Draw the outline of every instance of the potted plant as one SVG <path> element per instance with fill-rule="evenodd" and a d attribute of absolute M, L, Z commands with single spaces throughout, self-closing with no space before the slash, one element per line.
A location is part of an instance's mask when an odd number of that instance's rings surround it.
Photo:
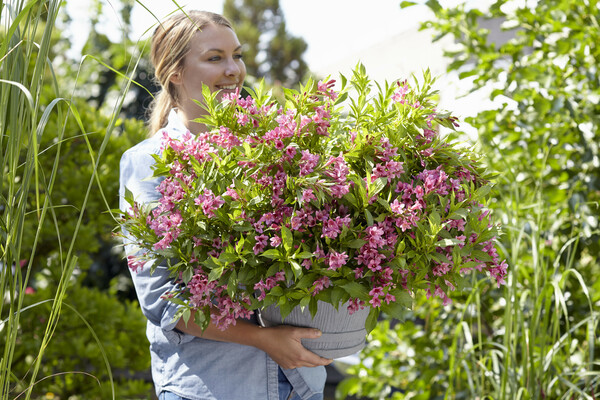
<path fill-rule="evenodd" d="M 232 96 L 219 103 L 206 87 L 203 105 L 209 113 L 199 121 L 211 129 L 207 132 L 175 139 L 164 136 L 164 153 L 156 159 L 155 176 L 165 177 L 158 189 L 164 195 L 157 204 L 141 205 L 127 195 L 131 208 L 120 221 L 144 252 L 129 262 L 134 270 L 148 260 L 166 261 L 181 289 L 167 298 L 181 305 L 178 316 L 188 319 L 194 310 L 196 324 L 207 326 L 210 317 L 222 329 L 257 310 L 274 324 L 303 313 L 310 321 L 325 304 L 335 313 L 360 316 L 358 321 L 347 325 L 356 341 L 356 326 L 360 327 L 362 338 L 340 353 L 319 350 L 320 354 L 340 356 L 358 350 L 381 312 L 396 317 L 411 304 L 413 292 L 421 290 L 450 302 L 448 293 L 462 286 L 466 272 L 486 272 L 499 284 L 503 283 L 507 264 L 499 259 L 493 241 L 498 231 L 485 204 L 491 187 L 490 177 L 472 150 L 439 133 L 440 126 L 451 132 L 458 126 L 455 118 L 434 108 L 431 76 L 427 70 L 420 85 L 400 81 L 373 88 L 363 66 L 357 66 L 350 81 L 341 75 L 341 90 L 334 90 L 334 82 L 308 82 L 298 90 L 284 89 L 285 101 L 278 104 L 261 83 L 246 98 Z"/>

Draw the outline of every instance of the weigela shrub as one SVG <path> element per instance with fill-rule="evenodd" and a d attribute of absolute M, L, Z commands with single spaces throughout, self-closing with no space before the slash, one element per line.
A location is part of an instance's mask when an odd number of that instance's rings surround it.
<path fill-rule="evenodd" d="M 205 87 L 203 103 L 209 114 L 198 121 L 210 128 L 207 132 L 175 139 L 164 133 L 164 152 L 156 159 L 155 176 L 165 177 L 157 188 L 163 196 L 157 204 L 139 205 L 128 195 L 131 208 L 121 222 L 143 251 L 143 256 L 130 257 L 129 265 L 134 271 L 148 261 L 165 262 L 179 284 L 178 290 L 164 297 L 181 305 L 178 316 L 188 319 L 194 312 L 197 324 L 206 327 L 210 317 L 223 330 L 238 317 L 248 317 L 256 308 L 277 304 L 285 316 L 296 306 L 308 307 L 314 316 L 318 299 L 336 305 L 347 302 L 351 313 L 362 307 L 371 307 L 366 329 L 372 329 L 381 310 L 392 317 L 411 305 L 411 296 L 419 289 L 450 303 L 449 293 L 462 287 L 466 273 L 486 273 L 500 285 L 504 282 L 506 263 L 500 260 L 493 243 L 498 231 L 485 204 L 491 187 L 490 177 L 472 150 L 438 134 L 441 126 L 453 131 L 458 125 L 455 117 L 434 109 L 432 79 L 426 71 L 422 84 L 400 81 L 372 91 L 372 84 L 362 66 L 357 67 L 350 82 L 341 75 L 341 90 L 334 90 L 334 82 L 309 82 L 298 91 L 285 89 L 285 104 L 279 104 L 260 84 L 248 97 L 228 96 L 220 103 Z"/>

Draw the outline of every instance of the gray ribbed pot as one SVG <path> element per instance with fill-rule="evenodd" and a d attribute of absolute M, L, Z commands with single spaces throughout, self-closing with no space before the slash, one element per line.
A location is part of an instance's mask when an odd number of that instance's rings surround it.
<path fill-rule="evenodd" d="M 289 315 L 283 321 L 278 306 L 269 306 L 259 311 L 259 323 L 265 327 L 275 326 L 283 324 L 304 327 L 318 328 L 322 333 L 321 337 L 314 339 L 302 339 L 302 343 L 306 348 L 323 357 L 331 359 L 344 357 L 355 353 L 364 348 L 366 335 L 365 323 L 369 312 L 368 306 L 350 315 L 347 309 L 347 303 L 340 305 L 337 311 L 331 304 L 319 301 L 317 314 L 313 320 L 307 306 L 303 311 L 300 307 L 295 307 Z"/>

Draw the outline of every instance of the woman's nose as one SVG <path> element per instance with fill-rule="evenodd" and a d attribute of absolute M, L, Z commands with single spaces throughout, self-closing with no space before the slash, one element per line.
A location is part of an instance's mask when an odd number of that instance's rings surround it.
<path fill-rule="evenodd" d="M 225 74 L 228 76 L 238 76 L 242 73 L 240 67 L 234 59 L 230 59 L 227 64 L 226 67 Z"/>

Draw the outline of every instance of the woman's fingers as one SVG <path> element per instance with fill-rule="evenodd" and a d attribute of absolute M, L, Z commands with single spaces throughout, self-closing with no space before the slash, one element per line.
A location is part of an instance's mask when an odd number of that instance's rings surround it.
<path fill-rule="evenodd" d="M 322 334 L 319 330 L 311 328 L 302 328 L 283 325 L 271 328 L 264 328 L 264 332 L 266 336 L 262 344 L 263 350 L 269 354 L 269 356 L 283 368 L 288 369 L 302 367 L 311 367 L 322 366 L 330 364 L 332 360 L 321 357 L 305 348 L 301 343 L 301 339 L 306 339 L 317 338 Z"/>

